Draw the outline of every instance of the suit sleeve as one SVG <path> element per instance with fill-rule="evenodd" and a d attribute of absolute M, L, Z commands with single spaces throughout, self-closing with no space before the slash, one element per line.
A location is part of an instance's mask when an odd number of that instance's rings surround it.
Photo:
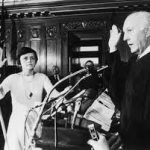
<path fill-rule="evenodd" d="M 108 87 L 112 100 L 117 108 L 120 110 L 121 104 L 122 99 L 123 99 L 125 84 L 128 71 L 129 67 L 128 63 L 124 62 L 123 63 L 120 59 L 119 51 L 115 52 L 111 54 L 110 53 L 109 60 L 110 72 L 110 76 L 109 87 Z"/>

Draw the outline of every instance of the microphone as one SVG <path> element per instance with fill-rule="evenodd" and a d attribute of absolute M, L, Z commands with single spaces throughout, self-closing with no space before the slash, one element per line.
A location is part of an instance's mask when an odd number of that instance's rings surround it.
<path fill-rule="evenodd" d="M 87 69 L 84 68 L 82 69 L 70 74 L 70 75 L 67 76 L 58 81 L 53 87 L 53 88 L 50 93 L 51 94 L 54 89 L 60 84 L 66 80 L 75 76 L 82 73 L 87 72 Z"/>
<path fill-rule="evenodd" d="M 60 80 L 54 85 L 52 90 L 50 91 L 49 95 L 51 95 L 52 91 L 60 84 L 68 79 L 69 79 L 79 74 L 86 73 L 90 72 L 88 71 L 88 67 L 86 67 L 84 68 L 79 70 L 65 77 Z M 98 72 L 102 71 L 107 68 L 108 68 L 108 65 L 104 66 L 101 67 L 101 68 L 96 71 Z M 88 77 L 88 76 L 87 75 L 87 77 Z"/>
<path fill-rule="evenodd" d="M 104 66 L 103 66 L 99 69 L 97 71 L 98 73 L 108 68 L 110 66 L 106 65 Z"/>
<path fill-rule="evenodd" d="M 93 73 L 94 69 L 95 71 L 94 67 L 93 67 L 89 65 L 90 66 L 86 66 L 85 68 L 87 71 L 87 73 Z M 98 68 L 97 72 L 98 73 L 106 69 L 107 67 L 108 69 L 108 65 L 104 65 L 106 66 L 102 66 L 99 70 Z"/>
<path fill-rule="evenodd" d="M 49 98 L 51 99 L 47 101 L 49 102 L 52 102 L 61 97 L 69 91 L 72 87 L 73 86 L 68 86 L 55 97 Z"/>
<path fill-rule="evenodd" d="M 28 149 L 31 145 L 33 138 L 35 135 L 36 130 L 38 126 L 38 124 L 42 116 L 42 113 L 47 102 L 47 101 L 49 98 L 54 89 L 60 84 L 68 79 L 73 77 L 77 75 L 82 73 L 87 72 L 87 69 L 84 68 L 71 74 L 58 81 L 53 87 L 49 93 L 44 99 L 40 110 L 34 125 L 33 124 L 33 128 L 31 136 L 28 141 L 27 147 Z M 66 102 L 66 104 L 70 103 L 70 101 L 68 102 Z"/>
<path fill-rule="evenodd" d="M 81 91 L 69 100 L 67 100 L 62 103 L 67 104 L 74 102 L 79 98 L 85 93 L 86 89 L 85 89 Z"/>
<path fill-rule="evenodd" d="M 85 89 L 81 91 L 69 100 L 65 100 L 67 99 L 63 100 L 62 99 L 60 100 L 58 99 L 57 105 L 55 107 L 57 110 L 58 108 L 57 112 L 61 112 L 64 106 L 67 107 L 69 107 L 69 104 L 73 102 L 78 101 L 79 98 L 80 100 L 82 94 L 83 95 L 84 94 L 86 90 Z M 55 112 L 53 112 L 51 116 L 52 116 L 57 113 Z M 61 104 L 61 108 L 60 106 Z"/>
<path fill-rule="evenodd" d="M 77 114 L 81 106 L 81 104 L 82 98 L 80 97 L 76 99 L 78 100 L 75 102 L 74 112 L 72 121 L 71 125 L 71 129 L 75 128 L 74 127 L 74 125 L 76 118 Z"/>
<path fill-rule="evenodd" d="M 33 139 L 35 135 L 37 127 L 38 127 L 38 124 L 42 116 L 42 113 L 46 104 L 47 104 L 47 100 L 49 102 L 53 102 L 55 100 L 59 98 L 62 100 L 61 97 L 62 96 L 68 92 L 71 88 L 71 86 L 67 86 L 69 87 L 66 87 L 63 91 L 58 94 L 60 95 L 56 95 L 58 96 L 54 98 L 50 100 L 49 101 L 49 96 L 52 92 L 52 89 L 51 91 L 45 98 L 41 105 L 40 104 L 41 108 L 39 111 L 39 113 L 35 122 L 33 125 L 33 126 L 30 136 L 28 140 L 27 145 L 25 149 L 28 150 L 32 145 Z M 60 105 L 62 102 L 59 102 Z M 54 87 L 53 88 L 54 90 Z"/>

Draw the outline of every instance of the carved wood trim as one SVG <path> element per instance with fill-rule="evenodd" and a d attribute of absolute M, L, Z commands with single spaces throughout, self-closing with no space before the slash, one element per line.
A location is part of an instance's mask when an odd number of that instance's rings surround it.
<path fill-rule="evenodd" d="M 40 32 L 40 27 L 34 27 L 30 28 L 30 40 L 40 40 L 40 35 L 41 37 Z"/>
<path fill-rule="evenodd" d="M 17 4 L 13 5 L 15 4 L 8 5 L 5 3 L 6 8 L 7 10 L 5 18 L 9 19 L 12 18 L 20 18 L 45 17 L 50 17 L 61 16 L 77 14 L 78 16 L 79 12 L 81 14 L 99 13 L 102 12 L 111 11 L 111 12 L 116 10 L 122 12 L 128 11 L 128 12 L 137 10 L 141 10 L 141 9 L 145 10 L 149 10 L 150 5 L 150 1 L 148 0 L 107 0 L 109 1 L 102 0 L 96 1 L 98 0 L 75 0 L 77 1 L 69 0 L 71 1 L 67 0 L 59 1 L 59 0 L 56 2 L 49 2 L 51 1 L 43 2 L 38 2 L 30 3 L 30 5 L 27 5 L 22 2 L 20 2 L 20 4 L 15 3 Z M 1 11 L 0 13 L 1 15 Z"/>
<path fill-rule="evenodd" d="M 49 39 L 57 38 L 57 30 L 58 30 L 56 25 L 48 25 L 50 26 L 46 26 L 46 38 Z"/>
<path fill-rule="evenodd" d="M 64 23 L 62 25 L 62 29 L 65 31 L 81 30 L 92 30 L 95 29 L 93 30 L 98 29 L 104 29 L 102 28 L 106 26 L 106 21 L 105 20 L 101 20 L 93 21 L 89 20 L 91 21 L 79 21 Z"/>

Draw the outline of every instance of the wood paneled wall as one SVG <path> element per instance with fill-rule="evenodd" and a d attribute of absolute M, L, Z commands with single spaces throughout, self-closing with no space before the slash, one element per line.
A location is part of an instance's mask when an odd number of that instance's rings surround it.
<path fill-rule="evenodd" d="M 68 32 L 93 30 L 100 33 L 103 40 L 102 46 L 103 50 L 102 55 L 102 64 L 106 63 L 105 62 L 105 56 L 108 51 L 108 43 L 109 31 L 112 24 L 117 24 L 121 29 L 123 21 L 127 14 L 132 11 L 139 10 L 149 10 L 150 2 L 147 0 L 128 0 L 130 1 L 122 0 L 118 1 L 114 0 L 109 0 L 105 2 L 102 0 L 75 0 L 77 1 L 69 0 L 58 1 L 52 2 L 48 1 L 42 2 L 37 2 L 30 0 L 35 3 L 28 4 L 24 3 L 16 3 L 12 5 L 7 5 L 0 13 L 0 21 L 2 24 L 3 13 L 5 20 L 5 47 L 9 65 L 13 65 L 16 64 L 15 56 L 19 50 L 23 46 L 28 46 L 36 50 L 39 56 L 39 60 L 35 70 L 48 74 L 53 65 L 59 65 L 62 75 L 68 75 L 69 65 L 69 56 L 68 54 L 70 50 L 68 48 L 69 43 Z M 127 61 L 129 54 L 126 44 L 122 43 L 120 49 L 121 47 L 121 55 L 123 60 Z M 12 20 L 14 20 L 16 27 L 16 31 L 11 32 L 13 28 L 12 24 Z M 17 42 L 17 51 L 11 49 L 14 45 L 15 41 Z"/>
<path fill-rule="evenodd" d="M 17 39 L 17 47 L 16 56 L 17 56 L 19 49 L 23 46 L 25 46 L 33 48 L 37 52 L 38 56 L 38 62 L 36 66 L 36 70 L 42 72 L 47 73 L 48 69 L 51 69 L 52 65 L 56 65 L 57 64 L 60 68 L 61 66 L 61 55 L 60 44 L 61 46 L 59 32 L 58 33 L 59 28 L 59 23 L 51 23 L 51 19 L 47 19 L 41 18 L 42 19 L 36 18 L 32 18 L 30 19 L 15 19 L 17 33 L 17 37 L 15 37 L 15 34 L 13 34 L 12 27 L 12 21 L 10 20 L 6 21 L 6 47 L 6 53 L 8 60 L 8 65 L 13 65 L 17 62 L 11 57 L 11 53 L 15 53 L 11 50 L 11 44 L 12 38 L 18 38 Z"/>
<path fill-rule="evenodd" d="M 41 17 L 21 18 L 17 18 L 13 19 L 15 23 L 16 27 L 17 37 L 13 34 L 12 27 L 12 20 L 9 19 L 5 21 L 6 27 L 5 35 L 6 39 L 6 47 L 8 62 L 9 65 L 13 65 L 17 62 L 12 57 L 11 53 L 15 53 L 11 50 L 12 42 L 12 38 L 17 38 L 17 46 L 16 57 L 19 50 L 22 46 L 28 46 L 36 50 L 39 58 L 36 68 L 37 71 L 49 74 L 51 69 L 53 65 L 57 65 L 60 67 L 61 73 L 64 76 L 68 74 L 69 66 L 69 62 L 68 51 L 69 53 L 68 44 L 68 32 L 82 31 L 93 30 L 101 33 L 103 40 L 103 55 L 102 60 L 105 65 L 105 56 L 108 51 L 108 43 L 107 45 L 109 34 L 109 30 L 112 24 L 113 16 L 113 12 L 105 13 L 94 14 L 74 15 L 67 16 L 61 17 Z M 118 16 L 118 20 L 115 18 L 118 22 L 119 20 L 120 13 Z M 126 53 L 123 54 L 126 55 Z"/>

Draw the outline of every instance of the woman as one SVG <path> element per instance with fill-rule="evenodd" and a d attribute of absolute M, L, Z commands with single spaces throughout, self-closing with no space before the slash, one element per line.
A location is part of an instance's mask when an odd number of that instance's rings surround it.
<path fill-rule="evenodd" d="M 34 107 L 35 105 L 36 104 L 41 102 L 42 101 L 42 97 L 44 90 L 48 93 L 49 93 L 52 88 L 52 85 L 50 81 L 46 75 L 42 73 L 38 73 L 34 71 L 35 66 L 38 60 L 36 52 L 32 49 L 27 47 L 23 47 L 19 52 L 18 59 L 21 65 L 22 69 L 22 71 L 18 73 L 10 75 L 1 83 L 0 88 L 0 99 L 1 99 L 10 91 L 12 99 L 12 113 L 9 122 L 7 134 L 8 143 L 8 147 L 6 143 L 5 146 L 4 150 L 23 150 L 24 148 L 24 125 L 27 114 L 30 108 Z M 52 93 L 57 94 L 58 94 L 56 90 Z"/>

